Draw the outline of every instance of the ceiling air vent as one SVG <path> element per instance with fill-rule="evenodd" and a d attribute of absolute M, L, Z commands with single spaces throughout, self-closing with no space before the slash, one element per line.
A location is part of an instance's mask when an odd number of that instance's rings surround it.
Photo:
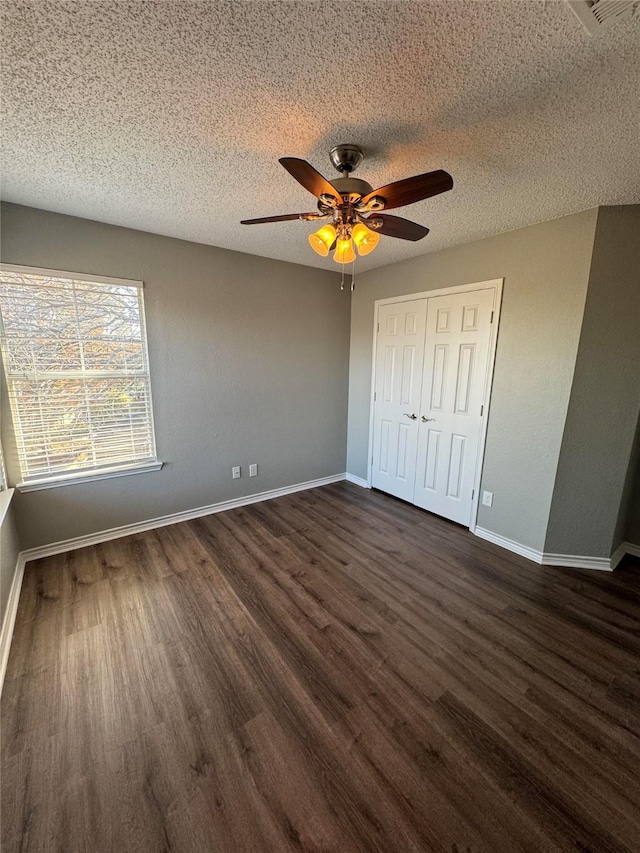
<path fill-rule="evenodd" d="M 568 4 L 590 34 L 595 35 L 603 32 L 620 21 L 633 15 L 640 5 L 640 0 L 567 0 Z"/>

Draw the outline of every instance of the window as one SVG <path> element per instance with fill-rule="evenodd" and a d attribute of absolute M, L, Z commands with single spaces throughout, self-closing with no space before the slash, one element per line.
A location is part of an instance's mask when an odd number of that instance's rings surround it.
<path fill-rule="evenodd" d="M 2 352 L 18 452 L 24 488 L 130 472 L 141 467 L 161 467 L 156 458 L 142 288 L 142 283 L 4 265 L 0 266 L 0 331 Z"/>

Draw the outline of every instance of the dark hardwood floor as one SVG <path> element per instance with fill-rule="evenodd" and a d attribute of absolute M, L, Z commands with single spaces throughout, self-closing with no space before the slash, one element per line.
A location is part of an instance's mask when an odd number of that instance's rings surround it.
<path fill-rule="evenodd" d="M 540 567 L 476 538 L 463 529 L 379 493 L 340 483 L 33 562 L 27 567 L 2 703 L 2 853 L 246 853 L 299 851 L 468 853 L 472 851 L 638 851 L 640 847 L 640 563 L 629 560 L 613 574 Z"/>

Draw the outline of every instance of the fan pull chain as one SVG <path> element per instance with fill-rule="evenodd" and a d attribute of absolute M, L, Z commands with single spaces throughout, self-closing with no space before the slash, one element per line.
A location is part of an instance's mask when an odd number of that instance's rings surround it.
<path fill-rule="evenodd" d="M 355 289 L 355 257 L 352 263 L 352 270 L 351 283 L 350 290 L 353 292 Z"/>
<path fill-rule="evenodd" d="M 344 291 L 344 283 L 345 276 L 344 269 L 344 265 L 342 265 L 342 272 L 341 285 L 340 287 L 341 291 Z"/>

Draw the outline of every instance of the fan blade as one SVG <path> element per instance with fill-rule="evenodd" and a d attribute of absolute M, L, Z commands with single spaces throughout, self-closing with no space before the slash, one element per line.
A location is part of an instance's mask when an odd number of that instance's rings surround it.
<path fill-rule="evenodd" d="M 297 213 L 293 214 L 289 214 L 267 217 L 244 220 L 239 223 L 242 224 L 259 224 L 273 222 L 294 220 L 303 219 L 315 219 L 324 218 L 322 214 L 310 213 Z"/>
<path fill-rule="evenodd" d="M 373 220 L 382 220 L 382 225 L 379 227 L 372 228 L 364 217 L 360 219 L 374 232 L 384 235 L 411 241 L 417 241 L 423 238 L 429 233 L 429 229 L 421 225 L 406 219 L 399 217 L 382 213 L 375 213 L 369 218 Z"/>
<path fill-rule="evenodd" d="M 318 198 L 324 194 L 331 196 L 339 203 L 341 202 L 340 196 L 336 189 L 318 172 L 307 162 L 298 158 L 281 158 L 279 161 L 286 170 L 306 189 Z"/>
<path fill-rule="evenodd" d="M 379 188 L 370 193 L 362 199 L 363 205 L 376 195 L 385 199 L 384 210 L 391 209 L 411 204 L 449 190 L 453 187 L 453 179 L 445 170 L 437 170 L 431 172 L 418 175 L 389 184 Z"/>

